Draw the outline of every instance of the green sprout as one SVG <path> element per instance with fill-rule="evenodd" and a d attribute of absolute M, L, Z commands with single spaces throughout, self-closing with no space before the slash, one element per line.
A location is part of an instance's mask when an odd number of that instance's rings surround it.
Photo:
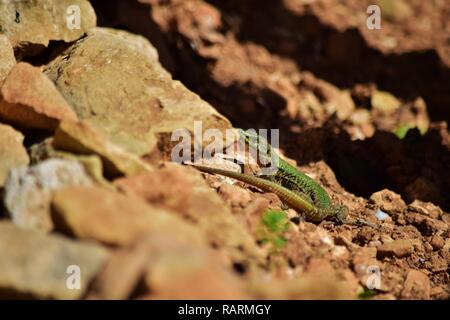
<path fill-rule="evenodd" d="M 394 133 L 400 140 L 404 139 L 410 129 L 415 128 L 411 125 L 407 124 L 399 127 L 394 131 Z"/>
<path fill-rule="evenodd" d="M 283 235 L 289 228 L 289 221 L 287 215 L 284 211 L 278 210 L 267 210 L 262 217 L 262 226 L 259 235 L 260 240 L 264 243 L 269 243 L 276 249 L 280 249 L 284 247 L 287 243 L 287 239 Z"/>
<path fill-rule="evenodd" d="M 376 291 L 366 288 L 363 289 L 365 290 L 358 294 L 358 298 L 363 300 L 368 299 L 376 295 Z"/>
<path fill-rule="evenodd" d="M 395 129 L 393 133 L 400 139 L 404 139 L 409 131 L 410 130 L 416 128 L 416 126 L 410 124 L 406 124 L 401 126 L 396 129 Z M 422 127 L 422 128 L 417 127 L 417 128 L 422 136 L 423 135 L 427 132 L 427 128 L 426 127 Z"/>

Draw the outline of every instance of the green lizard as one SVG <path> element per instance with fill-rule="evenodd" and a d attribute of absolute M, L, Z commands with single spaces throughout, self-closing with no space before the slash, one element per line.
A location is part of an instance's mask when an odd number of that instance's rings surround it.
<path fill-rule="evenodd" d="M 299 212 L 303 212 L 308 220 L 315 222 L 319 222 L 325 219 L 330 220 L 334 220 L 344 223 L 352 223 L 347 218 L 348 208 L 343 205 L 333 205 L 330 198 L 324 189 L 312 179 L 279 157 L 268 142 L 263 138 L 257 134 L 246 131 L 240 129 L 239 132 L 242 139 L 252 148 L 258 152 L 259 160 L 267 164 L 275 164 L 276 166 L 274 174 L 256 176 L 203 166 L 194 165 L 199 171 L 227 176 L 257 187 L 267 192 L 272 192 L 276 194 L 287 204 Z M 360 224 L 373 225 L 367 222 L 362 221 L 358 221 Z"/>
<path fill-rule="evenodd" d="M 315 222 L 319 222 L 325 219 L 334 219 L 340 222 L 346 222 L 347 208 L 343 206 L 332 206 L 325 208 L 320 208 L 316 206 L 307 198 L 296 192 L 294 192 L 272 181 L 255 176 L 221 169 L 196 165 L 192 166 L 201 171 L 213 174 L 218 174 L 238 180 L 261 189 L 267 192 L 271 192 L 277 194 L 281 200 L 299 212 L 303 212 L 308 220 Z"/>

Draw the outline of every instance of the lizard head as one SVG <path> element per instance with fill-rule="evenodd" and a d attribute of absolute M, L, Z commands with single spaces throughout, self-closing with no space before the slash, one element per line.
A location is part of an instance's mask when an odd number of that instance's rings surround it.
<path fill-rule="evenodd" d="M 348 212 L 348 208 L 344 205 L 337 205 L 332 208 L 333 212 L 333 215 L 337 221 L 343 223 L 346 221 Z"/>
<path fill-rule="evenodd" d="M 259 160 L 266 163 L 270 163 L 272 155 L 276 155 L 272 151 L 272 147 L 266 139 L 258 134 L 255 129 L 247 130 L 239 129 L 239 134 L 241 139 L 253 149 L 258 152 Z"/>

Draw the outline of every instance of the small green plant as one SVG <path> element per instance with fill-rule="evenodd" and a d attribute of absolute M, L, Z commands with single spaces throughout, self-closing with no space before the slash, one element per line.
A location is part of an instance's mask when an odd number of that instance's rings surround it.
<path fill-rule="evenodd" d="M 278 210 L 267 210 L 262 217 L 262 224 L 261 229 L 259 233 L 259 239 L 264 243 L 270 243 L 276 250 L 284 247 L 287 243 L 287 239 L 283 235 L 289 228 L 289 221 L 287 215 L 284 211 Z"/>
<path fill-rule="evenodd" d="M 394 133 L 400 140 L 404 139 L 410 129 L 414 128 L 413 127 L 413 126 L 408 124 L 398 127 L 394 132 Z"/>
<path fill-rule="evenodd" d="M 368 299 L 376 295 L 376 291 L 366 288 L 365 287 L 364 291 L 358 294 L 358 298 L 363 300 Z"/>
<path fill-rule="evenodd" d="M 416 128 L 416 127 L 410 124 L 406 124 L 399 127 L 395 130 L 394 129 L 394 134 L 401 140 L 405 138 L 409 131 L 410 130 Z M 427 132 L 427 128 L 417 128 L 422 136 L 423 135 Z"/>

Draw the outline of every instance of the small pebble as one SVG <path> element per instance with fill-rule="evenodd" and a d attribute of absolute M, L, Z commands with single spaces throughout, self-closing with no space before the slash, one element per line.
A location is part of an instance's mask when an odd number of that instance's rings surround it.
<path fill-rule="evenodd" d="M 389 215 L 386 213 L 378 209 L 375 214 L 376 218 L 381 221 L 385 220 L 389 218 Z"/>

